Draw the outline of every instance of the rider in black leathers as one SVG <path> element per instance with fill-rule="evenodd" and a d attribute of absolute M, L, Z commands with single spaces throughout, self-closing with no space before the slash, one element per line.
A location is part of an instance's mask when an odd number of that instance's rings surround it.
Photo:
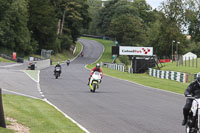
<path fill-rule="evenodd" d="M 197 80 L 193 81 L 195 82 L 190 83 L 190 84 L 187 88 L 184 93 L 185 96 L 189 96 L 190 95 L 194 97 L 200 97 L 200 71 L 197 75 Z M 193 100 L 192 99 L 188 99 L 187 97 L 186 102 L 186 103 L 183 109 L 183 112 L 184 118 L 182 122 L 183 127 L 185 124 L 186 124 L 188 115 L 189 115 L 189 112 L 191 108 Z"/>
<path fill-rule="evenodd" d="M 55 75 L 56 69 L 56 67 L 60 67 L 60 69 L 59 76 L 61 73 L 61 67 L 60 62 L 57 62 L 57 66 L 56 64 L 54 71 L 54 75 Z"/>

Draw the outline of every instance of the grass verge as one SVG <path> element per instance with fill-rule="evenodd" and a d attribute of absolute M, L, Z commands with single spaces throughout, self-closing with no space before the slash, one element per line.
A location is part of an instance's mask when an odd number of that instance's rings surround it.
<path fill-rule="evenodd" d="M 0 58 L 0 62 L 5 62 L 14 63 L 14 61 L 8 60 L 1 57 Z"/>
<path fill-rule="evenodd" d="M 14 130 L 9 129 L 5 128 L 1 128 L 0 126 L 0 133 L 14 133 Z"/>
<path fill-rule="evenodd" d="M 83 131 L 76 125 L 66 118 L 59 112 L 53 107 L 42 100 L 29 98 L 21 96 L 11 95 L 3 95 L 3 100 L 5 116 L 8 116 L 17 119 L 18 123 L 19 123 L 30 128 L 30 132 L 33 133 L 82 133 Z M 12 130 L 11 130 L 0 128 L 0 132 L 7 133 L 12 133 Z"/>
<path fill-rule="evenodd" d="M 126 72 L 121 72 L 119 71 L 106 68 L 103 67 L 103 73 L 107 75 L 111 76 L 125 80 L 126 80 L 138 83 L 146 86 L 150 86 L 151 87 L 160 89 L 169 91 L 178 93 L 183 94 L 183 93 L 185 89 L 188 85 L 187 83 L 182 83 L 170 80 L 165 79 L 161 79 L 149 76 L 147 73 L 141 74 L 130 74 Z M 111 50 L 111 46 L 113 46 L 113 42 L 112 41 L 97 39 L 89 38 L 85 38 L 84 36 L 84 39 L 94 40 L 97 41 L 103 45 L 105 49 L 103 54 L 101 58 L 98 62 L 111 62 L 112 60 Z M 90 69 L 96 65 L 94 64 L 90 64 L 92 65 L 87 65 L 87 68 Z"/>
<path fill-rule="evenodd" d="M 39 82 L 39 79 L 38 75 L 39 71 L 37 70 L 23 70 L 23 72 L 27 74 L 36 81 Z"/>
<path fill-rule="evenodd" d="M 76 51 L 74 55 L 73 54 L 72 52 L 68 51 L 64 51 L 63 53 L 59 53 L 55 55 L 52 55 L 51 58 L 53 62 L 53 65 L 57 64 L 58 60 L 60 62 L 63 62 L 67 60 L 67 59 L 71 59 L 70 60 L 76 57 L 76 55 L 77 57 L 80 52 L 82 48 L 82 45 L 78 42 L 76 42 Z"/>
<path fill-rule="evenodd" d="M 80 52 L 82 48 L 82 45 L 78 42 L 76 42 L 76 50 L 74 55 L 71 51 L 67 50 L 64 51 L 64 52 L 56 54 L 57 55 L 52 55 L 51 57 L 52 63 L 53 65 L 57 64 L 58 60 L 59 62 L 63 62 L 67 60 L 67 59 L 71 59 L 70 60 L 76 57 Z M 31 55 L 32 57 L 36 57 L 40 58 L 40 55 Z M 28 60 L 28 56 L 23 58 L 26 60 Z"/>
<path fill-rule="evenodd" d="M 182 72 L 187 72 L 192 74 L 200 72 L 199 71 L 200 66 L 196 67 L 196 63 L 193 68 L 191 63 L 192 61 L 189 63 L 191 64 L 189 68 L 189 64 L 188 66 L 189 62 L 190 61 L 186 61 L 187 66 L 184 65 L 185 63 L 186 62 L 182 63 L 184 64 L 182 65 L 176 66 L 176 62 L 164 63 L 163 65 L 165 66 L 160 69 L 163 70 L 173 71 Z M 200 59 L 198 59 L 198 64 L 200 64 Z"/>

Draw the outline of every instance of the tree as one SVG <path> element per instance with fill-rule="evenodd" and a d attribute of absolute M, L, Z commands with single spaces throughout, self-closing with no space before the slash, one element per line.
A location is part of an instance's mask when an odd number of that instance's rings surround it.
<path fill-rule="evenodd" d="M 27 9 L 28 5 L 28 1 L 26 0 L 12 0 L 14 1 L 9 1 L 11 2 L 9 6 L 6 4 L 8 8 L 6 9 L 1 8 L 2 11 L 3 9 L 4 14 L 1 19 L 2 19 L 0 23 L 1 27 L 0 28 L 2 31 L 3 32 L 0 37 L 1 38 L 0 41 L 2 45 L 2 47 L 7 48 L 13 51 L 15 51 L 22 55 L 27 54 L 33 52 L 33 47 L 30 43 L 30 33 L 28 27 L 27 29 L 28 15 L 28 11 Z"/>
<path fill-rule="evenodd" d="M 89 27 L 85 29 L 86 28 L 82 29 L 81 33 L 84 34 L 98 35 L 100 33 L 98 27 L 97 29 L 97 24 L 99 16 L 99 11 L 102 7 L 101 3 L 102 4 L 101 0 L 87 0 L 87 2 L 89 6 L 88 12 L 90 17 L 91 17 L 91 20 L 89 24 Z"/>
<path fill-rule="evenodd" d="M 182 2 L 182 0 L 167 0 L 166 2 L 162 3 L 162 4 L 161 8 L 164 16 L 162 17 L 161 22 L 161 26 L 160 30 L 161 30 L 159 37 L 157 53 L 159 55 L 167 55 L 169 56 L 171 52 L 172 41 L 175 40 L 177 42 L 181 42 L 178 46 L 179 54 L 181 54 L 183 52 L 184 48 L 186 45 L 186 39 L 183 33 L 185 30 L 183 26 L 185 25 L 184 10 L 184 5 Z"/>
<path fill-rule="evenodd" d="M 80 35 L 80 30 L 83 28 L 88 28 L 89 24 L 90 20 L 91 22 L 91 17 L 90 19 L 88 9 L 89 7 L 85 0 L 69 0 L 66 7 L 66 15 L 65 19 L 66 25 L 71 31 L 71 35 L 74 43 L 81 34 Z"/>
<path fill-rule="evenodd" d="M 136 46 L 140 46 L 145 44 L 145 32 L 143 26 L 144 28 L 143 22 L 139 17 L 135 17 L 128 15 L 130 16 L 124 15 L 122 15 L 118 17 L 113 19 L 110 25 L 110 34 L 112 37 L 116 37 L 116 38 L 120 44 L 121 45 Z"/>
<path fill-rule="evenodd" d="M 192 41 L 199 42 L 200 42 L 200 18 L 199 20 L 200 16 L 200 1 L 198 0 L 186 0 L 185 3 L 186 7 L 185 12 L 186 21 L 188 26 L 188 31 L 191 36 Z"/>
<path fill-rule="evenodd" d="M 59 36 L 57 37 L 60 39 L 61 45 L 61 50 L 64 49 L 68 49 L 74 44 L 77 39 L 81 35 L 80 32 L 82 28 L 88 28 L 89 23 L 91 19 L 90 19 L 88 11 L 89 6 L 85 0 L 58 0 L 60 1 L 55 0 L 51 0 L 52 5 L 56 8 L 56 15 L 58 23 L 58 28 L 57 32 Z"/>
<path fill-rule="evenodd" d="M 56 42 L 57 34 L 56 36 L 57 26 L 57 21 L 54 7 L 52 5 L 50 2 L 50 0 L 30 0 L 29 5 L 29 12 L 30 14 L 29 23 L 28 27 L 32 34 L 32 38 L 34 38 L 34 40 L 38 41 L 39 45 L 38 50 L 39 53 L 41 49 L 50 49 L 55 51 L 53 52 L 57 52 L 58 50 L 58 46 L 56 46 Z"/>

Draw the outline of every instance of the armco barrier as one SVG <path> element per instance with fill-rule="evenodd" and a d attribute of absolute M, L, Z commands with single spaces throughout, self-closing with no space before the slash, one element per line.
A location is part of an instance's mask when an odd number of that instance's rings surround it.
<path fill-rule="evenodd" d="M 155 77 L 163 79 L 167 79 L 174 80 L 180 82 L 187 83 L 188 81 L 188 73 L 177 72 L 173 71 L 166 71 L 158 70 L 150 68 L 149 69 L 149 75 Z"/>
<path fill-rule="evenodd" d="M 123 64 L 109 63 L 107 63 L 101 62 L 101 66 L 107 67 L 107 68 L 116 70 L 124 72 L 124 69 L 125 65 Z"/>

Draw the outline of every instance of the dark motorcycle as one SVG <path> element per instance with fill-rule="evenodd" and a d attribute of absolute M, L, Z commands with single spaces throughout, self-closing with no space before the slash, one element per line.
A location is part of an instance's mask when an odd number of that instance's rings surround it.
<path fill-rule="evenodd" d="M 68 67 L 70 63 L 70 60 L 69 59 L 66 63 Z"/>
<path fill-rule="evenodd" d="M 54 74 L 56 79 L 58 79 L 59 76 L 60 78 L 61 68 L 60 67 L 56 67 L 55 70 L 55 74 Z"/>
<path fill-rule="evenodd" d="M 191 109 L 189 113 L 186 125 L 186 133 L 200 133 L 200 98 L 192 97 L 190 96 L 187 98 L 192 99 L 193 99 L 193 101 Z"/>

